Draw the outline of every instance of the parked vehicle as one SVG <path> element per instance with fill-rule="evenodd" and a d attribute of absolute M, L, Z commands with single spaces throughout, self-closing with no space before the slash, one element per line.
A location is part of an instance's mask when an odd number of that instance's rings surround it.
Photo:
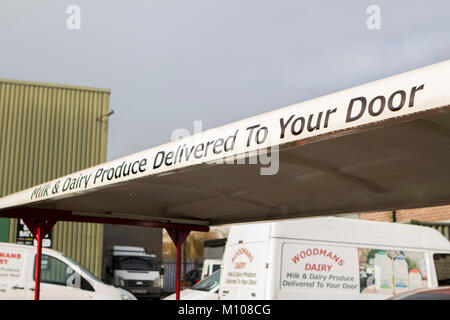
<path fill-rule="evenodd" d="M 114 246 L 106 251 L 103 267 L 104 268 L 103 279 L 106 282 L 129 291 L 138 298 L 160 298 L 161 294 L 161 276 L 157 261 L 156 256 L 147 254 L 144 248 L 140 247 L 124 246 Z"/>
<path fill-rule="evenodd" d="M 190 288 L 186 289 L 180 291 L 180 300 L 219 300 L 219 290 L 220 276 L 221 270 L 219 270 L 207 277 Z M 173 294 L 163 299 L 166 300 L 175 300 L 177 294 Z"/>
<path fill-rule="evenodd" d="M 450 242 L 436 230 L 431 228 L 395 223 L 386 223 L 336 217 L 330 217 L 262 223 L 246 224 L 231 226 L 223 259 L 224 263 L 220 283 L 220 299 L 383 299 L 408 291 L 421 288 L 435 288 L 450 282 Z"/>
<path fill-rule="evenodd" d="M 201 280 L 201 274 L 202 270 L 200 269 L 193 269 L 188 272 L 187 273 L 185 278 L 184 281 L 187 281 L 191 284 L 189 285 L 193 285 L 197 283 Z"/>
<path fill-rule="evenodd" d="M 136 299 L 132 294 L 125 290 L 103 283 L 88 271 L 72 259 L 60 252 L 54 250 L 43 248 L 41 262 L 41 272 L 40 299 L 45 300 L 78 300 L 83 299 L 102 300 L 123 300 Z M 36 247 L 28 245 L 23 245 L 7 243 L 0 243 L 0 299 L 4 299 L 11 300 L 16 299 L 20 300 L 33 299 L 35 287 L 35 265 Z"/>
<path fill-rule="evenodd" d="M 203 263 L 203 266 L 201 274 L 201 280 L 203 280 L 204 279 L 218 270 L 221 269 L 222 264 L 222 260 L 216 259 L 205 259 Z"/>
<path fill-rule="evenodd" d="M 435 288 L 427 289 L 422 289 L 406 292 L 399 295 L 387 299 L 390 300 L 450 300 L 450 286 Z"/>
<path fill-rule="evenodd" d="M 221 260 L 222 259 L 225 248 L 226 242 L 226 238 L 221 238 L 219 239 L 213 239 L 205 240 L 203 243 L 203 257 L 205 260 L 208 259 L 217 259 Z"/>

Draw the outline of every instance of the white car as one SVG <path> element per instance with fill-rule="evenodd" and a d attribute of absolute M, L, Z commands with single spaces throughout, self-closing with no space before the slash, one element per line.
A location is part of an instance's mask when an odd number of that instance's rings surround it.
<path fill-rule="evenodd" d="M 180 300 L 219 300 L 219 287 L 221 270 L 218 270 L 208 277 L 201 281 L 196 284 L 190 288 L 180 291 Z M 164 300 L 176 300 L 176 294 L 173 294 L 163 299 Z"/>
<path fill-rule="evenodd" d="M 40 300 L 136 300 L 136 297 L 127 291 L 104 283 L 98 279 L 87 270 L 72 259 L 60 252 L 51 249 L 43 248 L 42 252 L 41 273 Z M 0 300 L 26 300 L 34 298 L 35 280 L 35 263 L 36 247 L 27 245 L 4 243 L 0 243 Z"/>

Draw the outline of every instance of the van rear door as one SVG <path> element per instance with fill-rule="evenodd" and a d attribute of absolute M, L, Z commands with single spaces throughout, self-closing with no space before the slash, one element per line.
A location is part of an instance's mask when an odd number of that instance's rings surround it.
<path fill-rule="evenodd" d="M 0 246 L 0 299 L 15 300 L 22 300 L 26 299 L 26 267 L 27 259 L 29 259 L 27 250 L 5 245 L 6 246 Z"/>
<path fill-rule="evenodd" d="M 251 226 L 233 227 L 230 232 L 224 255 L 220 286 L 220 299 L 230 300 L 245 299 L 264 299 L 265 289 L 265 284 L 267 269 L 266 270 L 268 252 L 269 226 L 258 226 L 257 230 L 247 230 L 255 228 Z"/>

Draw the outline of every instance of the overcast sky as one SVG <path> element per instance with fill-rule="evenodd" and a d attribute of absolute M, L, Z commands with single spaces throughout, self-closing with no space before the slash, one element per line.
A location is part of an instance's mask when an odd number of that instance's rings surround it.
<path fill-rule="evenodd" d="M 5 78 L 107 88 L 112 90 L 110 106 L 116 112 L 110 117 L 108 151 L 108 161 L 170 141 L 172 130 L 183 127 L 193 132 L 194 120 L 203 120 L 203 129 L 208 129 L 247 117 L 427 65 L 450 59 L 450 1 L 413 1 L 409 0 L 383 1 L 347 0 L 337 1 L 263 0 L 70 0 L 0 0 L 0 78 Z M 371 4 L 380 8 L 381 29 L 368 29 L 367 20 L 373 15 L 365 12 Z M 67 20 L 74 22 L 72 14 L 66 11 L 72 4 L 80 8 L 80 29 L 68 29 Z"/>

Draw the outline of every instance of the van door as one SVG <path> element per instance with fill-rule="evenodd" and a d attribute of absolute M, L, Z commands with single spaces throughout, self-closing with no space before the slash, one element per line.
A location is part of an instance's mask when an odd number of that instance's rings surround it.
<path fill-rule="evenodd" d="M 91 283 L 82 276 L 81 275 L 80 283 L 82 295 L 82 299 L 87 300 L 91 300 L 96 298 L 96 295 L 94 287 L 91 284 Z"/>
<path fill-rule="evenodd" d="M 83 294 L 81 288 L 81 276 L 73 268 L 63 261 L 56 257 L 48 254 L 42 254 L 41 273 L 41 286 L 40 299 L 45 300 L 76 300 L 83 299 Z M 33 271 L 33 285 L 35 280 Z M 34 291 L 34 288 L 29 288 Z"/>
<path fill-rule="evenodd" d="M 266 273 L 267 255 L 268 247 L 267 242 L 256 242 L 254 243 L 240 243 L 227 245 L 224 257 L 224 263 L 221 278 L 221 295 L 220 299 L 229 299 L 233 300 L 242 299 L 264 299 L 264 294 Z"/>
<path fill-rule="evenodd" d="M 450 253 L 441 253 L 435 252 L 432 256 L 434 264 L 434 268 L 436 275 L 437 286 L 446 286 L 450 285 Z"/>
<path fill-rule="evenodd" d="M 15 300 L 21 300 L 26 299 L 26 274 L 25 269 L 28 257 L 28 250 L 19 249 L 14 247 L 2 246 L 0 249 L 0 299 Z"/>

